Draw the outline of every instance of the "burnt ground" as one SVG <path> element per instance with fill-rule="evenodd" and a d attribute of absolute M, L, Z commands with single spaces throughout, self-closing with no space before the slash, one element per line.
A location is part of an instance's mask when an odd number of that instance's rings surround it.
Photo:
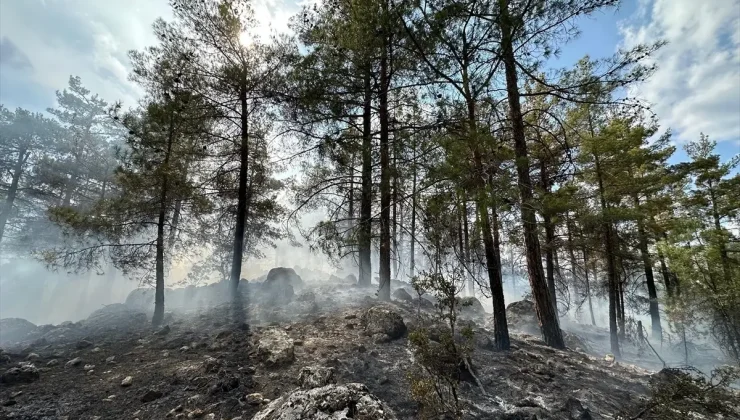
<path fill-rule="evenodd" d="M 225 304 L 198 311 L 167 313 L 166 328 L 152 328 L 145 314 L 125 305 L 112 305 L 97 312 L 83 322 L 30 328 L 21 340 L 3 343 L 0 369 L 7 379 L 0 386 L 0 418 L 20 420 L 55 419 L 162 419 L 167 418 L 250 419 L 270 402 L 299 387 L 299 372 L 306 366 L 331 367 L 337 383 L 362 383 L 401 419 L 417 419 L 417 405 L 411 399 L 405 373 L 414 361 L 406 334 L 397 339 L 381 334 L 370 335 L 362 318 L 370 307 L 382 307 L 399 314 L 409 326 L 414 325 L 417 308 L 413 302 L 380 303 L 370 294 L 349 285 L 307 287 L 287 305 L 251 305 L 243 316 L 247 322 L 235 322 L 231 307 Z M 492 352 L 486 318 L 476 316 L 476 348 L 471 362 L 482 387 L 466 382 L 461 383 L 462 397 L 467 404 L 466 419 L 561 419 L 613 418 L 617 413 L 639 403 L 645 395 L 651 372 L 572 349 L 564 351 L 554 350 L 532 335 L 512 334 L 512 352 Z M 277 337 L 279 350 L 260 348 L 259 341 L 267 336 Z M 8 376 L 9 370 L 30 363 L 35 369 L 26 367 L 27 377 Z M 128 387 L 121 383 L 131 376 Z"/>

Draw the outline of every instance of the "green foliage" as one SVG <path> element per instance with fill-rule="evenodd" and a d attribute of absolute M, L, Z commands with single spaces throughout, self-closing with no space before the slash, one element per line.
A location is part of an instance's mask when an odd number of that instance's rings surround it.
<path fill-rule="evenodd" d="M 425 318 L 420 315 L 417 321 L 419 326 L 409 333 L 409 341 L 414 351 L 415 363 L 407 372 L 410 388 L 411 396 L 419 405 L 421 418 L 430 419 L 448 415 L 460 420 L 464 412 L 464 403 L 459 396 L 459 381 L 474 378 L 470 362 L 473 349 L 473 332 L 469 325 L 462 325 L 457 321 L 461 303 L 458 297 L 460 281 L 460 272 L 443 275 L 439 273 L 422 273 L 413 279 L 412 284 L 415 289 L 431 293 L 437 300 L 435 313 L 429 318 Z"/>
<path fill-rule="evenodd" d="M 714 369 L 708 377 L 694 368 L 685 368 L 681 369 L 667 368 L 654 375 L 650 383 L 650 397 L 638 406 L 624 413 L 618 419 L 637 419 L 670 420 L 678 418 L 691 418 L 697 415 L 713 418 L 736 418 L 740 413 L 737 403 L 739 396 L 738 391 L 732 388 L 733 383 L 740 379 L 740 370 L 736 367 L 725 366 Z"/>

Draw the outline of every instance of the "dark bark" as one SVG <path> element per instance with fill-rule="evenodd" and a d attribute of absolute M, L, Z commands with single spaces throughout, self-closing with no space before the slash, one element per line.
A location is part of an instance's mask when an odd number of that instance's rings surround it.
<path fill-rule="evenodd" d="M 721 221 L 720 214 L 719 216 L 715 187 L 710 179 L 708 185 L 708 189 L 710 196 L 710 201 L 713 220 L 714 224 L 714 228 L 718 234 L 722 232 Z M 719 244 L 720 257 L 723 273 L 725 284 L 731 284 L 731 275 L 729 254 L 724 240 L 720 240 L 718 246 Z"/>
<path fill-rule="evenodd" d="M 241 125 L 241 133 L 239 178 L 236 221 L 234 235 L 232 261 L 230 276 L 230 284 L 232 299 L 236 300 L 238 296 L 238 288 L 241 276 L 242 263 L 244 248 L 244 237 L 246 224 L 248 205 L 248 187 L 249 155 L 249 117 L 246 80 L 244 80 L 240 86 L 239 99 L 241 107 L 240 121 Z"/>
<path fill-rule="evenodd" d="M 533 202 L 532 185 L 529 170 L 529 160 L 517 78 L 516 61 L 513 44 L 512 33 L 513 26 L 508 10 L 509 0 L 499 0 L 500 24 L 502 35 L 501 43 L 502 51 L 502 59 L 505 67 L 507 91 L 510 118 L 515 149 L 516 163 L 521 204 L 521 218 L 524 235 L 529 279 L 544 340 L 549 346 L 561 349 L 565 348 L 565 344 L 554 304 L 548 290 L 542 264 L 540 247 L 537 229 L 537 222 Z"/>
<path fill-rule="evenodd" d="M 390 170 L 389 129 L 388 101 L 389 79 L 389 53 L 388 38 L 384 36 L 380 61 L 379 106 L 378 114 L 379 118 L 380 138 L 379 142 L 380 150 L 380 203 L 381 207 L 380 216 L 379 284 L 378 299 L 385 301 L 390 301 L 391 240 L 390 227 L 391 219 L 390 215 L 391 205 Z M 383 1 L 383 11 L 387 13 L 387 4 Z"/>
<path fill-rule="evenodd" d="M 397 159 L 398 151 L 397 149 L 398 145 L 394 134 L 392 173 L 393 178 L 392 187 L 392 236 L 392 256 L 393 263 L 391 275 L 393 279 L 398 279 L 398 273 L 399 259 L 400 255 L 398 251 L 398 181 L 398 176 Z"/>
<path fill-rule="evenodd" d="M 410 245 L 409 250 L 410 256 L 409 269 L 410 277 L 415 277 L 415 264 L 416 226 L 417 189 L 417 168 L 416 164 L 417 154 L 415 136 L 413 139 L 413 155 L 412 172 L 413 170 L 412 179 L 412 191 L 411 214 L 410 239 Z"/>
<path fill-rule="evenodd" d="M 372 274 L 371 261 L 372 215 L 372 133 L 371 128 L 372 96 L 370 67 L 368 66 L 364 81 L 363 133 L 362 138 L 362 166 L 361 175 L 362 179 L 361 192 L 360 214 L 359 249 L 359 274 L 358 283 L 362 286 L 370 286 Z"/>
<path fill-rule="evenodd" d="M 605 190 L 603 182 L 603 174 L 598 153 L 594 152 L 593 154 L 598 185 L 598 191 L 603 220 L 602 225 L 605 235 L 605 247 L 604 249 L 607 261 L 608 294 L 609 298 L 609 317 L 610 339 L 611 350 L 615 357 L 620 357 L 619 340 L 617 326 L 619 299 L 618 293 L 619 285 L 619 281 L 616 263 L 616 234 L 613 230 L 612 223 L 607 219 L 609 207 L 605 197 Z M 596 137 L 590 113 L 588 119 L 590 133 L 592 137 Z"/>
<path fill-rule="evenodd" d="M 474 282 L 471 273 L 467 271 L 471 269 L 471 255 L 470 244 L 469 225 L 468 216 L 469 218 L 468 205 L 467 200 L 463 200 L 463 223 L 464 245 L 464 257 L 465 263 L 468 268 L 466 271 L 466 276 L 469 296 L 475 296 L 475 291 Z"/>
<path fill-rule="evenodd" d="M 557 315 L 557 296 L 554 275 L 555 270 L 554 265 L 554 245 L 555 235 L 554 228 L 551 217 L 547 209 L 542 210 L 543 225 L 545 230 L 545 243 L 544 247 L 545 252 L 546 272 L 547 284 L 551 299 Z M 545 195 L 550 193 L 550 184 L 544 159 L 540 160 L 540 168 L 541 186 Z"/>
<path fill-rule="evenodd" d="M 584 246 L 582 250 L 584 262 L 585 285 L 586 289 L 586 293 L 588 301 L 589 309 L 592 325 L 596 325 L 594 313 L 590 288 L 589 269 L 589 263 L 585 246 Z"/>
<path fill-rule="evenodd" d="M 649 254 L 647 234 L 642 219 L 638 219 L 637 223 L 638 231 L 639 248 L 644 269 L 649 298 L 649 310 L 651 318 L 652 330 L 652 337 L 657 340 L 662 340 L 662 331 L 657 293 L 655 284 L 652 259 Z M 638 196 L 633 197 L 636 210 L 640 208 L 640 202 Z"/>
<path fill-rule="evenodd" d="M 8 190 L 2 212 L 0 215 L 0 243 L 2 243 L 3 238 L 8 219 L 9 219 L 17 193 L 20 180 L 23 171 L 23 167 L 29 156 L 29 154 L 26 149 L 20 149 L 18 153 L 18 157 L 14 166 L 12 178 L 10 186 Z"/>
<path fill-rule="evenodd" d="M 155 287 L 155 307 L 152 319 L 152 324 L 157 326 L 162 323 L 164 316 L 164 303 L 165 261 L 165 234 L 164 229 L 166 220 L 169 182 L 169 164 L 175 135 L 174 118 L 174 111 L 171 110 L 169 124 L 167 145 L 163 163 L 164 168 L 160 194 L 157 228 L 155 271 L 156 280 Z"/>

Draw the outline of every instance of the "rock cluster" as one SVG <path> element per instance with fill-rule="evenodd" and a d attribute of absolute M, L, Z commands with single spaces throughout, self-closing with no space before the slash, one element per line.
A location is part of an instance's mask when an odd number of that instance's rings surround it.
<path fill-rule="evenodd" d="M 252 420 L 333 420 L 344 419 L 367 420 L 396 420 L 395 414 L 376 397 L 370 393 L 365 385 L 357 383 L 350 383 L 343 385 L 329 385 L 308 390 L 297 390 L 290 394 L 279 398 L 270 403 L 267 407 L 255 415 Z"/>

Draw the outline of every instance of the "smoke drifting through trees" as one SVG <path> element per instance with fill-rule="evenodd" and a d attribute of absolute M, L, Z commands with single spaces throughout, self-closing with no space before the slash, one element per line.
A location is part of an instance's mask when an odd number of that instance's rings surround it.
<path fill-rule="evenodd" d="M 576 19 L 616 6 L 615 0 L 458 2 L 450 1 L 333 0 L 305 8 L 291 23 L 296 37 L 278 37 L 268 43 L 244 42 L 255 23 L 247 1 L 211 0 L 200 2 L 172 1 L 175 20 L 154 22 L 158 45 L 132 54 L 133 80 L 147 92 L 138 107 L 129 110 L 103 102 L 73 77 L 49 116 L 0 109 L 2 204 L 0 211 L 0 245 L 5 256 L 32 253 L 50 266 L 77 271 L 116 268 L 129 277 L 150 279 L 157 289 L 153 323 L 160 323 L 165 306 L 164 289 L 171 265 L 186 260 L 194 262 L 190 280 L 229 280 L 235 297 L 245 258 L 271 257 L 267 248 L 282 240 L 305 241 L 315 250 L 357 271 L 359 285 L 377 283 L 379 299 L 389 300 L 391 279 L 408 281 L 423 269 L 438 275 L 441 266 L 453 266 L 467 290 L 486 297 L 494 314 L 496 347 L 509 349 L 504 290 L 514 278 L 527 278 L 546 344 L 563 348 L 559 316 L 584 312 L 587 322 L 596 323 L 598 301 L 607 300 L 612 354 L 619 356 L 621 342 L 633 335 L 635 318 L 649 313 L 653 342 L 664 341 L 669 335 L 707 329 L 729 355 L 740 360 L 740 270 L 737 235 L 729 229 L 738 222 L 740 179 L 733 173 L 738 157 L 722 162 L 706 136 L 687 146 L 691 161 L 671 166 L 670 131 L 651 141 L 661 130 L 644 103 L 624 96 L 624 88 L 649 77 L 654 68 L 642 63 L 662 45 L 643 45 L 602 60 L 583 59 L 572 68 L 552 71 L 541 64 L 560 45 L 574 37 Z M 303 225 L 301 215 L 320 209 L 327 216 L 317 224 Z M 277 174 L 287 170 L 293 176 L 277 180 Z"/>

